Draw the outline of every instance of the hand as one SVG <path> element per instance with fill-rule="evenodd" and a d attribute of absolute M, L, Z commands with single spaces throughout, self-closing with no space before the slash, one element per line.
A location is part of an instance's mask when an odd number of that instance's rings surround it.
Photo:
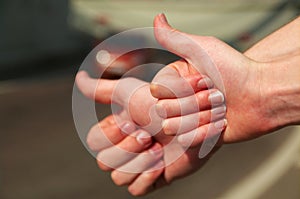
<path fill-rule="evenodd" d="M 203 159 L 199 159 L 197 156 L 199 148 L 189 149 L 177 160 L 171 165 L 165 167 L 164 161 L 161 161 L 161 157 L 167 155 L 162 153 L 162 146 L 158 144 L 158 142 L 153 140 L 154 143 L 150 149 L 146 149 L 150 142 L 145 134 L 144 141 L 148 142 L 145 146 L 138 141 L 133 137 L 121 132 L 112 114 L 101 121 L 90 130 L 88 137 L 88 143 L 91 148 L 96 151 L 100 151 L 97 157 L 97 161 L 100 168 L 105 171 L 111 171 L 111 177 L 115 184 L 119 186 L 128 186 L 128 191 L 133 195 L 138 196 L 143 195 L 166 185 L 178 178 L 186 176 L 202 167 L 209 158 L 218 148 L 216 148 L 207 156 Z M 129 122 L 124 122 L 123 129 L 127 132 L 137 132 L 135 129 L 133 124 Z M 126 151 L 131 151 L 136 153 L 141 152 L 130 157 L 127 155 Z M 109 162 L 116 167 L 113 168 L 108 166 L 102 162 Z M 163 152 L 168 153 L 172 156 L 172 151 Z M 118 149 L 124 149 L 125 153 L 121 150 Z"/>
<path fill-rule="evenodd" d="M 128 190 L 133 194 L 138 195 L 141 193 L 145 193 L 154 190 L 154 184 L 164 171 L 163 152 L 162 146 L 159 143 L 152 140 L 151 135 L 145 131 L 135 129 L 135 125 L 129 121 L 121 123 L 122 128 L 126 133 L 121 130 L 118 126 L 113 115 L 110 115 L 101 121 L 91 129 L 87 139 L 88 144 L 91 149 L 98 152 L 97 158 L 97 162 L 100 168 L 105 171 L 111 171 L 111 177 L 117 186 L 129 185 Z"/>
<path fill-rule="evenodd" d="M 101 103 L 116 102 L 124 108 L 121 114 L 121 118 L 110 116 L 93 127 L 88 135 L 87 142 L 91 149 L 99 152 L 97 158 L 99 166 L 104 170 L 113 170 L 112 177 L 118 185 L 130 184 L 129 191 L 135 195 L 145 194 L 150 190 L 153 183 L 156 180 L 160 186 L 169 183 L 177 178 L 185 176 L 199 169 L 209 157 L 200 160 L 198 157 L 199 147 L 187 150 L 172 137 L 165 136 L 162 132 L 155 134 L 154 144 L 159 143 L 163 148 L 163 162 L 165 167 L 161 176 L 160 180 L 157 180 L 157 173 L 146 172 L 149 167 L 144 165 L 139 166 L 142 161 L 135 162 L 144 158 L 131 157 L 129 152 L 124 154 L 123 150 L 116 150 L 115 147 L 131 151 L 138 152 L 143 151 L 147 154 L 148 148 L 141 148 L 133 138 L 124 138 L 124 134 L 119 132 L 123 131 L 131 135 L 132 130 L 128 131 L 128 127 L 124 129 L 124 122 L 128 120 L 137 124 L 141 127 L 145 126 L 151 129 L 156 129 L 155 124 L 161 125 L 161 119 L 153 108 L 151 115 L 151 107 L 155 105 L 157 100 L 151 96 L 149 85 L 138 80 L 130 78 L 119 80 L 106 80 L 102 79 L 98 80 L 90 78 L 85 72 L 79 72 L 76 78 L 76 81 L 79 88 L 85 95 Z M 208 78 L 204 78 L 198 74 L 184 78 L 195 92 L 197 96 L 203 99 L 200 108 L 206 110 L 201 117 L 205 120 L 195 126 L 209 124 L 211 115 L 209 110 L 210 102 L 207 97 L 208 92 L 206 84 L 197 87 L 197 82 Z M 136 176 L 136 171 L 130 171 L 124 172 L 127 164 L 141 168 L 138 172 L 143 173 L 147 173 L 148 178 L 153 179 L 145 182 L 144 186 L 135 186 L 132 176 Z M 149 156 L 146 160 L 153 160 L 153 163 L 161 164 L 159 160 Z M 151 126 L 152 121 L 160 121 L 155 123 Z M 133 146 L 130 150 L 125 146 Z M 115 156 L 120 157 L 126 158 L 115 158 Z M 158 116 L 156 120 L 154 116 Z M 118 178 L 113 176 L 119 176 Z"/>
<path fill-rule="evenodd" d="M 226 86 L 230 85 L 231 82 L 234 86 L 231 87 L 235 88 L 239 88 L 236 84 L 235 86 L 233 81 L 232 79 L 236 78 L 236 82 L 240 83 L 241 82 L 237 75 L 235 75 L 240 73 L 232 74 L 226 74 L 226 68 L 228 68 L 229 72 L 227 72 L 227 73 L 234 72 L 241 72 L 241 67 L 237 66 L 240 65 L 235 62 L 239 63 L 239 59 L 235 60 L 233 60 L 234 65 L 233 63 L 232 69 L 230 65 L 226 66 L 228 65 L 223 66 L 222 64 L 227 63 L 231 63 L 229 59 L 229 61 L 225 59 L 224 58 L 223 62 L 219 60 L 225 57 L 220 57 L 220 59 L 216 56 L 219 52 L 220 53 L 222 54 L 222 50 L 227 51 L 232 53 L 233 54 L 228 53 L 224 55 L 226 55 L 230 58 L 229 54 L 230 55 L 236 55 L 232 56 L 236 58 L 241 58 L 241 55 L 237 55 L 241 53 L 233 53 L 234 50 L 232 49 L 228 46 L 220 41 L 215 39 L 215 38 L 195 36 L 194 36 L 189 35 L 181 33 L 185 36 L 183 37 L 189 36 L 186 38 L 189 38 L 198 37 L 199 41 L 198 42 L 204 44 L 202 45 L 201 46 L 201 50 L 205 49 L 204 54 L 205 55 L 209 55 L 210 58 L 215 58 L 211 60 L 213 60 L 217 62 L 217 67 L 221 72 L 223 78 L 226 77 L 224 82 L 226 82 L 225 87 L 226 88 L 225 92 L 227 96 L 227 102 L 230 102 L 231 105 L 235 103 L 232 102 L 234 102 L 233 97 L 228 98 L 228 92 Z M 249 70 L 249 65 L 253 65 L 261 74 L 257 76 L 257 80 L 261 80 L 265 76 L 264 72 L 269 70 L 262 70 L 262 68 L 271 69 L 264 63 L 258 63 L 252 60 L 242 58 L 240 61 L 242 60 L 249 64 L 241 65 L 246 67 L 246 72 L 244 73 L 247 73 L 249 77 L 245 78 L 245 75 L 241 75 L 248 84 L 246 85 L 250 85 L 252 84 L 256 86 L 260 83 L 258 83 L 254 84 L 253 82 L 249 83 L 245 80 L 251 80 L 256 79 L 255 76 L 255 70 Z M 239 126 L 232 123 L 234 121 L 238 122 L 238 120 L 233 117 L 228 117 L 232 119 L 230 119 L 231 129 L 232 132 L 226 130 L 226 131 L 222 140 L 221 141 L 229 142 L 246 139 L 249 139 L 247 134 L 242 135 L 238 134 L 234 135 L 234 131 L 232 130 L 237 130 Z M 166 176 L 170 176 L 166 178 L 160 178 L 157 182 L 161 182 L 162 180 L 160 179 L 163 179 L 163 181 L 168 181 L 165 179 L 175 179 L 176 177 L 180 177 L 180 172 L 184 177 L 188 173 L 200 167 L 205 161 L 204 159 L 202 162 L 198 162 L 199 163 L 198 167 L 193 165 L 194 165 L 198 164 L 196 160 L 196 164 L 191 164 L 192 166 L 188 169 L 184 168 L 181 170 L 179 170 L 179 176 L 176 172 L 176 167 L 172 167 L 169 167 L 169 175 L 163 175 Z M 258 100 L 258 102 L 263 101 L 267 102 L 266 97 L 261 97 L 261 100 L 259 94 L 264 91 L 265 91 L 266 85 L 271 85 L 269 84 L 265 84 L 251 89 L 253 93 L 249 93 L 251 98 L 252 97 L 257 96 L 256 100 Z M 249 106 L 249 101 L 252 101 L 246 99 L 246 106 L 251 107 L 250 111 L 253 111 L 252 108 L 255 110 L 255 105 L 256 106 L 258 107 L 256 109 L 263 108 L 258 116 L 258 118 L 265 118 L 265 120 L 270 121 L 268 117 L 270 116 L 264 111 L 268 110 L 268 106 L 261 106 L 261 104 L 257 104 L 253 103 L 252 106 L 254 107 Z M 188 55 L 185 56 L 183 52 L 178 52 L 176 53 L 176 50 L 181 49 L 179 48 L 177 49 L 173 49 L 173 52 L 177 54 L 182 54 L 185 59 L 186 57 L 186 65 L 191 65 L 186 67 L 186 68 L 188 72 L 192 71 L 190 66 L 193 66 L 192 62 L 193 63 L 200 63 L 190 58 L 196 58 L 193 56 L 189 57 Z M 129 186 L 131 187 L 130 192 L 134 194 L 135 195 L 139 195 L 145 193 L 152 189 L 148 189 L 143 186 L 144 188 L 139 189 L 138 187 L 134 188 L 134 186 Z M 153 94 L 158 96 L 162 93 L 158 93 L 161 91 L 166 90 L 166 88 L 158 86 L 160 85 L 158 84 L 154 85 L 152 85 L 152 90 Z M 109 127 L 115 127 L 109 130 L 106 129 L 103 133 L 111 134 L 111 132 L 119 131 L 117 130 L 118 126 L 114 124 L 110 124 Z M 272 120 L 272 122 L 266 124 L 265 132 L 270 132 L 273 127 L 276 126 L 276 121 L 275 124 Z M 212 74 L 210 70 L 206 71 L 207 70 L 202 68 L 202 72 L 206 74 Z M 218 84 L 219 83 L 217 77 L 215 80 L 216 84 L 217 82 L 217 87 L 220 87 L 221 89 L 222 85 Z M 246 54 L 251 58 L 255 58 L 255 56 L 249 56 L 251 54 L 251 55 L 255 55 L 255 53 L 250 53 Z M 171 99 L 175 96 L 168 95 L 173 92 L 169 92 L 167 97 L 165 98 L 171 98 Z M 264 130 L 258 128 L 258 130 L 262 130 L 257 136 L 264 133 L 263 132 Z M 255 88 L 261 88 L 262 91 L 255 91 Z M 150 181 L 144 180 L 142 181 L 145 182 L 151 185 Z M 189 160 L 189 156 L 184 156 L 185 159 Z M 294 60 L 298 60 L 300 59 L 294 59 L 295 57 L 293 56 L 289 58 L 291 58 Z M 299 74 L 295 71 L 293 71 L 291 74 Z M 181 97 L 185 96 L 190 94 L 184 93 Z M 128 139 L 128 144 L 132 142 L 132 140 Z M 174 31 L 174 35 L 175 35 L 180 32 L 178 32 Z M 185 43 L 188 45 L 186 46 L 192 45 L 190 46 L 194 46 L 189 43 Z M 191 156 L 192 154 L 193 153 L 189 153 L 191 149 L 190 148 L 188 152 Z M 195 150 L 196 152 L 192 158 L 196 156 L 197 150 Z M 176 92 L 176 84 L 174 84 L 175 86 L 175 94 Z M 269 83 L 269 79 L 265 79 L 263 80 L 268 80 L 267 83 Z M 126 179 L 122 177 L 117 179 Z M 159 34 L 157 34 L 158 39 L 159 41 Z M 157 23 L 158 17 L 157 19 L 156 17 L 156 25 Z M 278 82 L 273 82 L 276 84 L 278 85 Z M 162 99 L 158 104 L 162 103 Z M 258 126 L 262 123 L 257 123 L 259 124 L 255 126 Z M 279 66 L 282 65 L 282 61 L 279 65 Z M 250 134 L 250 137 L 255 136 Z M 151 178 L 148 175 L 147 179 Z M 195 48 L 196 49 L 200 48 L 199 47 L 199 46 Z M 88 134 L 92 136 L 93 133 Z M 172 172 L 172 168 L 174 168 L 173 171 L 173 175 Z M 222 73 L 222 70 L 224 70 L 224 73 Z M 242 105 L 236 105 L 240 107 Z M 232 111 L 228 111 L 232 113 L 234 112 Z M 178 167 L 181 164 L 177 164 Z M 168 171 L 167 167 L 165 171 Z M 166 40 L 167 43 L 170 41 Z M 277 78 L 274 78 L 278 80 L 278 76 Z M 185 50 L 188 49 L 188 48 L 185 48 Z M 214 149 L 217 150 L 217 147 Z M 188 164 L 183 164 L 186 165 L 190 165 Z M 158 31 L 155 33 L 159 33 Z M 189 48 L 191 49 L 193 50 L 193 48 Z M 179 69 L 179 71 L 181 70 L 183 69 Z M 254 93 L 255 95 L 251 95 Z M 166 97 L 162 97 L 163 99 Z M 166 128 L 166 132 L 168 131 Z M 172 46 L 171 48 L 168 49 L 172 49 Z M 220 46 L 217 45 L 220 44 Z M 160 41 L 163 42 L 165 41 Z M 256 50 L 252 51 L 253 52 Z M 262 51 L 265 52 L 267 51 Z M 170 86 L 170 81 L 169 84 Z M 246 92 L 241 92 L 244 93 Z M 267 96 L 269 95 L 264 95 Z M 172 101 L 167 101 L 170 102 Z M 231 136 L 229 135 L 232 134 Z M 186 152 L 185 155 L 187 154 Z M 150 186 L 145 186 L 148 187 Z M 296 57 L 297 58 L 297 54 Z"/>
<path fill-rule="evenodd" d="M 222 137 L 222 142 L 236 142 L 251 139 L 272 131 L 277 125 L 274 120 L 270 120 L 270 114 L 268 111 L 268 107 L 265 103 L 268 101 L 264 92 L 268 90 L 266 82 L 264 78 L 265 76 L 263 68 L 265 64 L 250 59 L 216 38 L 192 35 L 180 32 L 170 27 L 164 15 L 160 15 L 155 18 L 154 24 L 155 28 L 155 36 L 159 43 L 168 50 L 183 58 L 185 63 L 178 67 L 171 65 L 167 68 L 165 68 L 158 73 L 151 85 L 151 94 L 159 100 L 160 108 L 168 113 L 167 103 L 171 103 L 171 99 L 175 97 L 173 93 L 177 89 L 175 85 L 177 76 L 193 74 L 199 71 L 204 74 L 208 75 L 218 89 L 222 90 L 226 97 L 227 112 L 226 117 L 228 122 L 227 127 Z M 167 87 L 165 81 L 164 75 L 169 74 L 169 79 L 174 79 L 174 84 Z M 197 137 L 203 137 L 203 131 L 191 132 Z M 182 135 L 188 141 L 190 136 L 188 132 Z M 178 108 L 171 112 L 180 112 Z M 188 106 L 181 108 L 188 109 Z M 175 99 L 172 103 L 176 104 Z M 173 69 L 172 73 L 168 72 Z M 220 73 L 221 79 L 218 77 Z M 171 118 L 173 113 L 170 113 Z"/>

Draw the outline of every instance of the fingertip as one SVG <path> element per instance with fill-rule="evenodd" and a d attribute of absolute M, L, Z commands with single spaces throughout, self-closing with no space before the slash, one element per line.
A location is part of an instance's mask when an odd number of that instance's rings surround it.
<path fill-rule="evenodd" d="M 130 180 L 129 182 L 124 180 L 122 177 L 121 175 L 120 177 L 120 171 L 116 170 L 113 170 L 111 173 L 111 178 L 116 185 L 119 186 L 125 186 L 130 184 Z"/>
<path fill-rule="evenodd" d="M 80 71 L 76 74 L 75 79 L 75 81 L 77 85 L 81 85 L 82 81 L 88 77 L 88 75 L 86 71 Z"/>
<path fill-rule="evenodd" d="M 91 78 L 87 72 L 85 71 L 79 71 L 76 76 L 75 79 L 76 84 L 79 90 L 87 97 L 91 99 L 94 99 L 95 95 L 95 93 L 97 85 L 97 80 Z"/>
<path fill-rule="evenodd" d="M 84 77 L 89 76 L 87 72 L 88 71 L 81 70 L 79 71 L 78 71 L 76 76 L 77 76 L 81 77 L 86 76 Z"/>
<path fill-rule="evenodd" d="M 131 122 L 130 121 L 127 121 L 123 122 L 120 126 L 121 132 L 127 135 L 128 135 L 134 132 L 136 129 L 135 125 Z"/>
<path fill-rule="evenodd" d="M 160 157 L 163 155 L 163 150 L 162 146 L 158 143 L 156 143 L 149 149 L 149 153 L 153 155 L 153 156 Z"/>
<path fill-rule="evenodd" d="M 201 90 L 205 89 L 209 89 L 214 87 L 214 85 L 212 81 L 209 77 L 205 76 L 204 77 L 200 79 L 197 83 L 197 88 Z"/>
<path fill-rule="evenodd" d="M 158 83 L 152 82 L 150 85 L 150 89 L 151 95 L 155 98 L 160 99 L 169 98 L 173 98 L 175 97 L 174 93 L 169 90 L 171 89 L 165 88 L 167 87 L 161 85 Z"/>
<path fill-rule="evenodd" d="M 99 159 L 101 158 L 99 156 L 98 158 L 99 154 L 98 153 L 97 159 L 97 164 L 100 169 L 104 171 L 108 171 L 106 172 L 111 171 L 114 169 L 112 168 L 111 167 L 107 165 Z"/>
<path fill-rule="evenodd" d="M 185 77 L 185 81 L 187 81 L 187 82 L 190 86 L 196 92 L 212 88 L 214 87 L 214 85 L 211 79 L 206 76 L 204 76 L 201 74 L 192 74 L 192 75 Z"/>
<path fill-rule="evenodd" d="M 170 136 L 175 134 L 170 130 L 169 124 L 169 121 L 167 120 L 163 120 L 162 123 L 162 128 L 165 135 L 169 135 Z"/>
<path fill-rule="evenodd" d="M 155 166 L 159 168 L 153 171 L 153 169 L 148 171 L 143 172 L 142 174 L 137 177 L 133 183 L 128 186 L 128 192 L 134 196 L 142 196 L 154 190 L 162 187 L 165 183 L 163 183 L 159 182 L 159 179 L 163 172 L 165 166 L 163 161 L 159 161 Z"/>
<path fill-rule="evenodd" d="M 165 14 L 163 13 L 159 13 L 161 14 L 156 15 L 154 19 L 154 27 L 165 25 L 170 26 L 167 19 Z"/>
<path fill-rule="evenodd" d="M 150 85 L 150 91 L 153 97 L 158 98 L 160 97 L 159 94 L 158 84 L 157 83 L 153 83 L 153 81 Z"/>
<path fill-rule="evenodd" d="M 218 90 L 215 90 L 209 94 L 208 99 L 213 107 L 224 103 L 225 102 L 225 98 L 223 93 L 222 92 Z"/>
<path fill-rule="evenodd" d="M 90 129 L 88 134 L 86 138 L 86 143 L 90 150 L 95 151 L 99 151 L 100 149 L 100 147 L 98 145 L 98 141 L 95 137 L 95 132 L 96 130 L 98 135 L 101 132 L 99 132 L 100 130 L 98 125 L 93 126 L 91 129 Z"/>
<path fill-rule="evenodd" d="M 161 23 L 168 25 L 169 25 L 166 15 L 164 13 L 160 13 L 158 16 Z"/>
<path fill-rule="evenodd" d="M 166 110 L 160 102 L 158 102 L 155 106 L 156 113 L 159 114 L 157 115 L 164 119 L 167 118 L 167 114 Z"/>
<path fill-rule="evenodd" d="M 223 119 L 221 120 L 220 120 L 214 123 L 214 127 L 219 131 L 221 131 L 225 129 L 227 125 L 227 119 Z"/>
<path fill-rule="evenodd" d="M 152 139 L 151 135 L 147 132 L 143 130 L 140 130 L 137 135 L 136 137 L 136 141 L 145 148 L 146 148 L 151 145 L 152 141 Z"/>

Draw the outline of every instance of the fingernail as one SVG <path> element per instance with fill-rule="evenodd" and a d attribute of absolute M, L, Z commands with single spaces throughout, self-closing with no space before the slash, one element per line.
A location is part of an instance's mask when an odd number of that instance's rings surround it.
<path fill-rule="evenodd" d="M 159 14 L 160 21 L 164 23 L 168 23 L 168 22 L 164 13 L 160 13 L 162 14 Z"/>
<path fill-rule="evenodd" d="M 134 132 L 135 128 L 133 124 L 128 122 L 124 122 L 121 126 L 121 131 L 126 134 L 132 134 L 130 133 Z"/>
<path fill-rule="evenodd" d="M 201 89 L 206 88 L 212 88 L 214 86 L 213 83 L 210 78 L 206 77 L 202 78 L 202 79 L 198 81 L 197 86 L 197 87 Z"/>
<path fill-rule="evenodd" d="M 168 127 L 168 123 L 170 123 L 166 120 L 163 120 L 162 123 L 162 128 L 165 134 L 167 135 L 171 135 L 172 133 L 173 132 L 169 131 Z"/>
<path fill-rule="evenodd" d="M 218 115 L 222 114 L 226 112 L 226 107 L 227 106 L 223 105 L 212 109 L 211 111 L 212 115 Z"/>
<path fill-rule="evenodd" d="M 154 144 L 151 148 L 150 150 L 149 148 L 149 153 L 150 153 L 155 156 L 161 156 L 163 153 L 163 151 L 161 147 L 157 142 L 156 144 Z"/>
<path fill-rule="evenodd" d="M 150 84 L 150 88 L 151 92 L 156 92 L 158 88 L 159 85 L 157 83 L 153 82 Z"/>
<path fill-rule="evenodd" d="M 211 93 L 208 98 L 210 101 L 212 105 L 217 105 L 223 103 L 225 99 L 224 100 L 224 96 L 220 91 L 216 91 L 212 93 Z"/>
<path fill-rule="evenodd" d="M 159 103 L 155 105 L 155 109 L 157 113 L 160 117 L 164 119 L 167 118 L 167 114 L 165 109 L 162 104 L 159 104 Z"/>
<path fill-rule="evenodd" d="M 220 129 L 220 130 L 224 129 L 227 124 L 227 120 L 225 119 L 221 119 L 223 120 L 220 120 L 214 123 L 214 125 L 216 129 Z"/>
<path fill-rule="evenodd" d="M 151 144 L 152 140 L 152 139 L 149 135 L 149 134 L 144 131 L 140 131 L 136 137 L 137 142 L 140 144 L 145 146 Z"/>

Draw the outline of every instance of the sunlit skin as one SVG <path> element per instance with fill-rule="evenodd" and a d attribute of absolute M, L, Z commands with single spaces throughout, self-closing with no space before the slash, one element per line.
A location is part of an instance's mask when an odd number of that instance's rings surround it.
<path fill-rule="evenodd" d="M 199 63 L 193 52 L 193 45 L 199 51 L 198 45 L 200 45 L 206 55 L 213 61 L 220 72 L 224 83 L 227 109 L 227 127 L 214 151 L 223 143 L 237 142 L 254 138 L 272 132 L 276 129 L 293 124 L 299 124 L 300 119 L 300 57 L 300 41 L 299 18 L 269 36 L 242 54 L 216 38 L 190 35 L 173 30 L 167 23 L 164 16 L 160 15 L 155 18 L 154 26 L 160 28 L 155 33 L 157 40 L 170 51 L 184 58 L 169 65 L 156 76 L 150 88 L 152 95 L 158 99 L 150 97 L 150 101 L 159 104 L 155 109 L 171 110 L 166 105 L 172 106 L 172 110 L 166 117 L 181 117 L 185 115 L 176 115 L 176 105 L 177 101 L 172 93 L 158 85 L 166 79 L 174 79 L 168 83 L 173 90 L 177 88 L 175 80 L 181 76 L 192 77 L 198 74 L 193 63 Z M 154 190 L 152 184 L 156 182 L 156 188 L 170 182 L 179 177 L 183 177 L 197 170 L 205 163 L 206 159 L 198 159 L 197 155 L 201 144 L 201 138 L 194 146 L 185 152 L 183 156 L 171 165 L 163 169 L 159 169 L 153 172 L 144 172 L 140 174 L 123 173 L 115 169 L 112 173 L 112 178 L 117 185 L 128 185 L 129 192 L 135 195 L 142 195 Z M 99 126 L 104 126 L 102 133 L 116 140 L 115 144 L 125 147 L 137 141 L 121 133 L 111 116 L 99 122 Z M 190 48 L 184 48 L 184 44 L 175 39 L 178 34 L 184 34 L 185 37 L 189 37 L 193 43 L 187 44 Z M 169 140 L 173 132 L 165 131 L 166 135 L 160 134 L 163 140 Z M 130 150 L 144 151 L 149 149 L 134 145 Z M 158 160 L 154 158 L 153 163 L 154 167 L 163 164 L 162 159 Z M 166 77 L 163 71 L 171 69 L 176 72 Z M 159 138 L 153 141 L 159 149 L 165 142 L 160 143 Z M 137 100 L 145 101 L 146 97 L 141 91 Z M 93 140 L 98 143 L 95 137 L 90 136 L 89 146 L 93 145 Z M 115 85 L 107 84 L 106 90 L 113 89 Z M 203 65 L 201 71 L 210 74 Z M 110 170 L 100 163 L 100 169 Z M 109 102 L 108 96 L 101 102 Z M 127 162 L 133 164 L 139 158 Z M 190 85 L 195 88 L 195 84 L 191 80 Z M 217 88 L 223 87 L 217 84 L 213 85 Z M 287 41 L 295 45 L 286 45 Z M 214 81 L 214 77 L 210 76 L 210 80 Z M 150 92 L 146 85 L 146 93 Z M 173 126 L 170 119 L 168 125 Z M 205 90 L 196 92 L 204 93 Z M 130 130 L 135 131 L 133 126 Z M 159 157 L 164 155 L 158 153 Z M 88 88 L 82 87 L 83 90 Z M 285 37 L 288 33 L 289 37 Z M 107 148 L 103 151 L 111 149 Z M 213 154 L 212 152 L 207 158 Z"/>

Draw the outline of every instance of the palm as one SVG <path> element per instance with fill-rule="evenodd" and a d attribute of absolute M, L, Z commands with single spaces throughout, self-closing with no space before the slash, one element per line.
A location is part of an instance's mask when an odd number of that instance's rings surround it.
<path fill-rule="evenodd" d="M 260 68 L 263 65 L 248 58 L 225 43 L 215 38 L 201 36 L 191 35 L 177 31 L 172 28 L 165 22 L 156 17 L 154 22 L 156 38 L 160 44 L 170 51 L 186 60 L 187 63 L 182 67 L 185 73 L 198 71 L 212 79 L 216 87 L 224 93 L 226 97 L 227 112 L 226 117 L 228 121 L 227 127 L 223 135 L 224 142 L 235 142 L 257 137 L 258 127 L 264 126 L 268 129 L 268 124 L 260 119 L 262 115 L 259 108 L 264 102 L 260 94 L 261 86 L 261 76 Z M 152 91 L 153 96 L 160 98 L 160 91 Z M 156 77 L 155 83 L 163 82 L 163 78 Z M 261 128 L 259 131 L 262 132 Z"/>
<path fill-rule="evenodd" d="M 249 59 L 245 56 L 218 39 L 210 38 L 196 37 L 199 44 L 207 53 L 207 55 L 212 61 L 220 72 L 224 85 L 224 92 L 226 97 L 227 115 L 228 125 L 224 133 L 224 142 L 233 142 L 248 139 L 259 136 L 255 133 L 259 131 L 254 127 L 263 125 L 258 125 L 261 123 L 265 123 L 265 121 L 261 121 L 259 117 L 260 115 L 258 107 L 263 103 L 260 92 L 261 89 L 259 68 L 253 67 L 254 61 Z M 258 66 L 257 62 L 254 66 Z M 255 123 L 255 126 L 251 125 Z"/>

